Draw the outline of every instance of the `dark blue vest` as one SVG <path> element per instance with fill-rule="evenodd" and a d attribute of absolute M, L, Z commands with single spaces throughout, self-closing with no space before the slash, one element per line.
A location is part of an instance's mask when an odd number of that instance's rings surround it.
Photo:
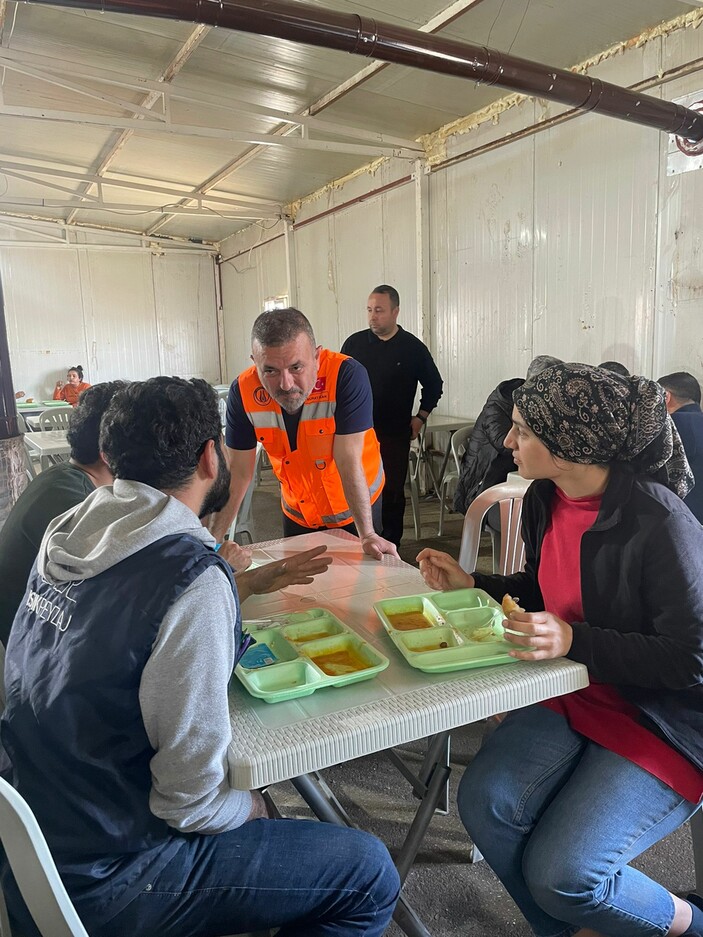
<path fill-rule="evenodd" d="M 150 763 L 154 753 L 144 729 L 138 695 L 141 678 L 164 615 L 181 594 L 210 566 L 219 566 L 230 582 L 238 609 L 233 626 L 239 648 L 241 631 L 237 592 L 230 567 L 210 548 L 189 535 L 173 535 L 157 541 L 94 578 L 57 587 L 49 584 L 33 568 L 25 604 L 15 618 L 5 660 L 7 702 L 0 733 L 13 767 L 13 783 L 33 809 L 70 894 L 77 898 L 87 888 L 92 901 L 114 912 L 129 899 L 142 880 L 169 861 L 184 842 L 184 837 L 150 812 L 148 800 L 151 786 Z"/>

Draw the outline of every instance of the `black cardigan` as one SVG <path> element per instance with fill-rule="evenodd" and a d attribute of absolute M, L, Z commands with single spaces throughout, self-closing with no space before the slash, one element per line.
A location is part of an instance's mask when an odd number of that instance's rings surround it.
<path fill-rule="evenodd" d="M 641 709 L 644 724 L 653 724 L 668 741 L 703 771 L 703 528 L 680 499 L 661 484 L 614 465 L 595 524 L 584 533 L 581 543 L 581 591 L 585 622 L 573 622 L 573 643 L 566 657 L 586 665 L 593 680 L 616 685 L 624 698 Z M 518 597 L 528 612 L 545 609 L 537 579 L 541 545 L 551 514 L 554 483 L 538 479 L 526 492 L 523 506 L 522 533 L 526 548 L 526 571 L 506 577 L 474 573 L 475 584 L 499 600 L 505 592 Z"/>

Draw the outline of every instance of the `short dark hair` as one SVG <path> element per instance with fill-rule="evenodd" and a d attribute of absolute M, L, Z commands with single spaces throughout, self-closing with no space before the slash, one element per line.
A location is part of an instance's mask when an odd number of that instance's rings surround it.
<path fill-rule="evenodd" d="M 159 490 L 180 488 L 189 481 L 195 471 L 206 442 L 211 439 L 219 441 L 221 434 L 221 422 L 216 391 L 205 380 L 160 376 L 141 382 L 133 382 L 115 396 L 103 419 L 100 435 L 100 447 L 114 478 L 141 482 Z"/>
<path fill-rule="evenodd" d="M 669 374 L 658 379 L 658 383 L 671 393 L 675 397 L 679 400 L 691 400 L 699 405 L 701 402 L 701 388 L 699 382 L 690 372 L 681 371 Z"/>
<path fill-rule="evenodd" d="M 79 378 L 82 383 L 83 379 L 83 368 L 80 364 L 76 366 L 68 367 L 67 372 L 74 371 L 78 373 Z"/>
<path fill-rule="evenodd" d="M 630 373 L 626 366 L 617 361 L 605 361 L 598 365 L 599 368 L 604 369 L 624 377 L 629 377 Z"/>
<path fill-rule="evenodd" d="M 67 439 L 71 449 L 70 455 L 73 460 L 83 465 L 91 465 L 99 460 L 100 453 L 99 448 L 100 426 L 102 418 L 114 395 L 128 386 L 126 381 L 118 380 L 116 381 L 99 383 L 90 387 L 81 394 L 70 416 Z"/>
<path fill-rule="evenodd" d="M 371 294 L 387 294 L 390 298 L 392 308 L 396 308 L 400 306 L 400 299 L 398 291 L 393 287 L 387 284 L 383 284 L 378 286 L 371 291 Z"/>
<path fill-rule="evenodd" d="M 304 314 L 294 307 L 276 309 L 262 313 L 256 319 L 252 328 L 251 338 L 252 344 L 256 341 L 263 347 L 277 347 L 288 343 L 294 340 L 302 333 L 307 334 L 314 348 L 316 344 L 314 334 L 311 324 Z"/>

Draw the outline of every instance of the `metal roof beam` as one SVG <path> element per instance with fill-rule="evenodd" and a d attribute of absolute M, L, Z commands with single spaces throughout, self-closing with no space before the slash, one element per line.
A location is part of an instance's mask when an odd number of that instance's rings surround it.
<path fill-rule="evenodd" d="M 0 52 L 0 67 L 26 75 L 76 93 L 92 98 L 135 114 L 139 114 L 152 120 L 165 121 L 165 115 L 148 109 L 133 102 L 126 101 L 88 87 L 67 78 L 62 78 L 32 66 L 20 63 L 8 58 Z"/>
<path fill-rule="evenodd" d="M 29 181 L 36 181 L 30 175 L 49 176 L 73 180 L 87 185 L 91 184 L 157 194 L 170 195 L 180 198 L 191 196 L 198 198 L 200 193 L 171 186 L 141 183 L 114 177 L 59 169 L 49 166 L 23 163 L 5 159 L 0 154 L 0 174 L 27 174 Z M 240 196 L 233 194 L 227 196 L 208 193 L 207 200 L 227 206 L 237 207 L 243 205 L 247 207 L 260 206 L 264 209 L 280 209 L 280 203 L 252 196 Z M 75 196 L 75 190 L 64 189 Z M 48 184 L 42 179 L 42 184 Z"/>
<path fill-rule="evenodd" d="M 154 91 L 160 96 L 167 92 L 168 88 L 157 80 L 128 76 L 123 73 L 96 66 L 89 66 L 22 50 L 3 48 L 1 53 L 3 58 L 17 65 L 28 65 L 46 71 L 75 78 L 81 78 L 138 91 L 142 93 L 149 91 Z"/>
<path fill-rule="evenodd" d="M 215 209 L 210 209 L 204 204 L 194 208 L 179 206 L 163 205 L 150 207 L 137 203 L 106 202 L 101 199 L 89 202 L 84 202 L 78 199 L 17 198 L 0 197 L 0 209 L 16 208 L 17 209 L 38 208 L 57 209 L 70 209 L 78 211 L 92 211 L 143 214 L 148 214 L 156 212 L 162 213 L 167 210 L 172 214 L 206 217 L 212 220 L 213 216 L 236 220 L 258 220 L 262 218 L 280 218 L 280 213 L 263 214 L 260 212 L 229 210 L 225 213 Z"/>
<path fill-rule="evenodd" d="M 397 145 L 421 153 L 424 149 L 417 141 L 351 126 L 331 122 L 313 117 L 275 109 L 232 98 L 222 99 L 204 93 L 182 90 L 174 88 L 167 93 L 172 100 L 183 100 L 223 109 L 229 112 L 233 111 L 260 115 L 297 126 L 302 126 L 339 136 L 365 140 L 385 145 Z"/>
<path fill-rule="evenodd" d="M 241 143 L 255 143 L 268 146 L 374 156 L 392 156 L 411 159 L 417 158 L 417 151 L 399 147 L 392 147 L 369 144 L 357 144 L 339 141 L 330 141 L 296 137 L 282 137 L 257 133 L 193 125 L 178 124 L 168 121 L 161 123 L 148 123 L 135 119 L 57 110 L 5 105 L 0 105 L 0 114 L 34 120 L 40 120 L 110 128 L 121 128 L 138 132 L 210 139 Z"/>

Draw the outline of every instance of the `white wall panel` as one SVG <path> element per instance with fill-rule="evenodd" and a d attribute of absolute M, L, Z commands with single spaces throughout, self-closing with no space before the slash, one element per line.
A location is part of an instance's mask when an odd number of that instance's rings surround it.
<path fill-rule="evenodd" d="M 54 250 L 35 251 L 31 248 L 13 248 L 0 252 L 0 264 L 4 294 L 8 337 L 15 388 L 24 390 L 28 396 L 39 400 L 51 398 L 57 379 L 65 380 L 67 367 L 82 364 L 90 381 L 88 348 L 85 335 L 79 266 L 77 252 Z"/>
<path fill-rule="evenodd" d="M 593 363 L 614 359 L 639 372 L 649 372 L 653 321 L 653 303 L 656 250 L 656 206 L 659 153 L 650 130 L 589 115 L 535 137 L 535 274 L 534 347 L 538 353 L 550 353 L 562 358 Z"/>
<path fill-rule="evenodd" d="M 90 352 L 88 378 L 91 383 L 120 378 L 142 380 L 159 373 L 159 353 L 151 269 L 151 258 L 149 254 L 132 254 L 98 253 L 83 251 L 80 256 L 82 281 L 89 288 L 84 293 L 86 331 Z"/>
<path fill-rule="evenodd" d="M 89 383 L 119 378 L 141 379 L 161 373 L 203 377 L 214 382 L 219 381 L 218 337 L 212 256 L 202 251 L 188 251 L 154 256 L 127 236 L 99 236 L 81 232 L 77 236 L 82 246 L 52 244 L 47 238 L 39 238 L 36 247 L 13 247 L 9 237 L 0 248 L 0 267 L 5 295 L 6 319 L 15 387 L 40 400 L 50 396 L 57 378 L 64 378 L 67 367 L 82 363 Z M 22 239 L 30 240 L 32 233 L 22 233 Z"/>
<path fill-rule="evenodd" d="M 509 148 L 498 149 L 457 165 L 432 177 L 430 204 L 431 212 L 432 290 L 435 306 L 432 349 L 445 383 L 440 412 L 469 417 L 477 416 L 489 392 L 503 379 L 523 374 L 532 354 L 531 314 L 532 300 L 532 140 L 523 140 Z"/>
<path fill-rule="evenodd" d="M 335 226 L 333 218 L 329 216 L 295 230 L 294 234 L 298 299 L 298 306 L 313 324 L 318 342 L 330 345 L 330 336 L 333 343 L 331 347 L 338 347 L 338 319 L 339 315 L 335 247 Z"/>
<path fill-rule="evenodd" d="M 220 375 L 213 259 L 209 256 L 191 256 L 180 254 L 171 256 L 155 256 L 151 258 L 160 358 L 160 371 L 165 374 L 174 374 L 185 378 L 198 377 L 213 383 L 219 383 Z"/>

